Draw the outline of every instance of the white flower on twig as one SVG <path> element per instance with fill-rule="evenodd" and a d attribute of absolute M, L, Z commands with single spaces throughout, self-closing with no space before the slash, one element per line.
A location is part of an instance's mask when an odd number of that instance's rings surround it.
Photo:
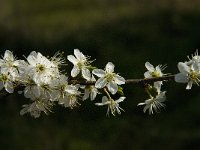
<path fill-rule="evenodd" d="M 89 57 L 87 57 L 81 52 L 77 49 L 74 50 L 74 55 L 77 57 L 75 57 L 72 55 L 68 55 L 67 58 L 70 62 L 72 62 L 74 66 L 72 70 L 71 71 L 71 76 L 74 77 L 76 77 L 81 71 L 83 78 L 84 78 L 88 80 L 91 78 L 91 74 L 88 68 L 88 66 L 91 62 L 90 60 L 89 62 Z"/>
<path fill-rule="evenodd" d="M 80 87 L 83 89 L 84 89 L 84 93 L 83 100 L 85 100 L 89 98 L 89 96 L 92 101 L 96 98 L 96 97 L 98 93 L 98 89 L 93 85 L 85 85 Z M 96 81 L 96 80 L 92 74 L 91 80 L 88 81 Z"/>
<path fill-rule="evenodd" d="M 58 70 L 58 66 L 56 66 L 56 64 L 47 59 L 47 58 L 40 53 L 38 52 L 32 51 L 28 57 L 27 56 L 27 60 L 29 64 L 27 68 L 27 74 L 29 74 L 29 76 L 32 76 L 34 81 L 36 82 L 40 82 L 41 79 L 43 81 L 46 80 L 46 82 L 47 82 L 53 78 L 53 77 L 57 77 L 59 74 Z"/>
<path fill-rule="evenodd" d="M 168 66 L 164 65 L 165 66 L 159 65 L 155 67 L 151 64 L 152 63 L 147 62 L 146 61 L 145 66 L 148 71 L 145 72 L 144 75 L 145 78 L 160 77 L 164 76 L 165 75 L 167 74 L 163 74 L 163 73 L 162 71 Z M 154 86 L 156 86 L 160 88 L 162 87 L 160 86 L 164 83 L 161 81 L 156 81 L 155 83 L 154 81 Z"/>
<path fill-rule="evenodd" d="M 18 79 L 19 75 L 20 77 L 19 73 L 21 73 L 21 69 L 24 68 L 25 63 L 26 64 L 24 60 L 16 60 L 16 58 L 14 57 L 12 52 L 8 50 L 6 50 L 2 59 L 0 59 L 0 67 L 1 73 L 6 74 L 10 74 L 8 75 L 12 76 L 12 80 L 14 81 L 14 80 Z"/>
<path fill-rule="evenodd" d="M 8 93 L 13 93 L 14 92 L 13 77 L 14 76 L 16 76 L 13 74 L 17 74 L 16 70 L 12 70 L 14 69 L 10 70 L 10 72 L 5 72 L 0 74 L 0 89 L 1 91 L 4 87 L 5 89 Z"/>
<path fill-rule="evenodd" d="M 105 85 L 112 94 L 116 94 L 116 93 L 118 90 L 118 85 L 126 84 L 125 83 L 125 79 L 117 74 L 115 73 L 114 72 L 114 67 L 115 67 L 113 63 L 109 62 L 108 62 L 105 68 L 105 71 L 101 69 L 95 69 L 91 72 L 95 75 L 99 77 L 100 77 L 95 84 L 95 87 L 100 89 L 105 87 Z"/>
<path fill-rule="evenodd" d="M 198 62 L 197 61 L 193 61 L 189 66 L 187 63 L 186 61 L 186 63 L 180 62 L 178 64 L 178 68 L 180 72 L 181 73 L 176 74 L 175 77 L 175 81 L 181 83 L 188 83 L 186 87 L 186 89 L 191 89 L 193 84 L 195 84 L 199 85 L 200 81 L 200 66 Z"/>

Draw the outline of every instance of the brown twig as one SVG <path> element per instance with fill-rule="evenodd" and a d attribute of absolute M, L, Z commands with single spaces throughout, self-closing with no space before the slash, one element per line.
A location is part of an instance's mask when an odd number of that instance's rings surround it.
<path fill-rule="evenodd" d="M 127 79 L 125 82 L 126 85 L 134 84 L 134 85 L 138 84 L 142 84 L 151 83 L 158 81 L 165 81 L 174 80 L 175 75 L 166 75 L 168 76 L 158 77 L 151 78 L 141 79 Z M 71 80 L 70 79 L 69 84 L 73 84 L 88 85 L 94 85 L 95 83 L 95 81 L 83 81 Z"/>
<path fill-rule="evenodd" d="M 144 85 L 148 83 L 152 83 L 158 81 L 167 81 L 174 80 L 175 75 L 166 75 L 168 76 L 158 77 L 153 78 L 139 79 L 128 79 L 125 81 L 125 85 Z M 94 85 L 95 83 L 95 81 L 81 81 L 75 80 L 71 80 L 67 82 L 70 84 L 74 84 L 87 85 Z M 4 91 L 0 93 L 0 97 L 4 97 L 10 95 L 10 93 L 8 93 L 5 91 Z M 22 85 L 18 85 L 15 89 L 15 91 L 23 90 L 24 86 Z"/>

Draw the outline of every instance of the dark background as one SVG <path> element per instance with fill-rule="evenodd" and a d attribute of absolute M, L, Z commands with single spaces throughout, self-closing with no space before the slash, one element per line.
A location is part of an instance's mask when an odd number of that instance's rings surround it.
<path fill-rule="evenodd" d="M 184 0 L 166 0 L 164 1 L 156 0 L 62 0 L 0 0 L 0 47 L 2 56 L 6 49 L 12 50 L 19 58 L 24 58 L 22 55 L 26 56 L 33 50 L 41 52 L 46 56 L 51 56 L 59 50 L 65 52 L 65 58 L 68 54 L 72 54 L 74 48 L 79 48 L 83 53 L 91 56 L 97 60 L 93 63 L 100 68 L 104 68 L 105 64 L 109 61 L 113 62 L 116 66 L 116 72 L 120 72 L 123 77 L 128 78 L 142 78 L 145 71 L 144 63 L 149 60 L 153 65 L 162 64 L 167 64 L 168 66 L 164 73 L 177 73 L 177 62 L 187 60 L 187 55 L 194 53 L 196 49 L 200 47 L 199 37 L 200 33 L 200 0 L 194 0 L 190 1 Z M 160 149 L 165 150 L 172 149 L 195 150 L 200 149 L 200 98 L 199 89 L 196 85 L 189 91 L 185 90 L 186 85 L 173 82 L 167 82 L 162 89 L 167 90 L 167 95 L 166 108 L 161 113 L 150 116 L 147 114 L 143 114 L 142 107 L 137 107 L 138 103 L 144 101 L 147 97 L 141 87 L 135 86 L 125 86 L 125 93 L 127 98 L 121 106 L 125 111 L 121 116 L 111 117 L 105 117 L 107 107 L 96 107 L 93 102 L 89 101 L 83 102 L 81 107 L 71 110 L 58 106 L 54 108 L 54 112 L 48 116 L 43 115 L 38 119 L 31 118 L 30 116 L 20 116 L 19 113 L 22 105 L 30 102 L 21 95 L 14 94 L 0 99 L 0 149 L 3 150 L 62 150 L 66 149 L 75 150 L 96 150 L 104 149 L 127 150 L 131 149 L 138 150 L 151 150 Z M 67 67 L 68 71 L 72 67 L 70 63 Z M 95 101 L 101 101 L 100 98 Z"/>

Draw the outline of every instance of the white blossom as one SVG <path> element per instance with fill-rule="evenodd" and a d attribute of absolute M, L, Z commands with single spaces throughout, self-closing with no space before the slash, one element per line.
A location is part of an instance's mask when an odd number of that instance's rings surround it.
<path fill-rule="evenodd" d="M 181 62 L 178 63 L 178 68 L 180 72 L 181 73 L 176 74 L 175 77 L 175 81 L 181 83 L 188 83 L 186 87 L 186 89 L 191 89 L 193 84 L 195 84 L 199 85 L 200 79 L 200 67 L 199 62 L 195 61 L 191 61 L 193 62 L 189 64 L 186 62 L 185 63 Z"/>
<path fill-rule="evenodd" d="M 162 66 L 163 65 L 159 65 L 155 67 L 151 64 L 151 63 L 147 62 L 146 61 L 145 66 L 148 71 L 145 72 L 144 75 L 145 78 L 160 77 L 164 76 L 165 74 L 164 75 L 162 71 L 166 68 L 166 65 Z M 156 81 L 158 82 L 154 82 L 154 86 L 156 86 L 160 88 L 163 83 L 162 81 Z"/>
<path fill-rule="evenodd" d="M 11 51 L 7 50 L 6 50 L 4 54 L 3 59 L 0 59 L 1 72 L 3 73 L 7 72 L 6 73 L 10 71 L 10 69 L 13 69 L 14 68 L 14 64 L 16 60 Z"/>
<path fill-rule="evenodd" d="M 193 62 L 197 62 L 199 66 L 200 64 L 200 57 L 198 53 L 198 51 L 197 49 L 194 55 L 192 53 L 192 57 L 191 58 L 188 56 L 189 61 L 185 63 L 188 65 L 189 67 Z"/>
<path fill-rule="evenodd" d="M 8 50 L 6 50 L 2 59 L 0 59 L 0 67 L 1 73 L 6 74 L 10 74 L 8 75 L 12 76 L 12 80 L 14 81 L 18 79 L 19 78 L 19 74 L 23 65 L 26 62 L 22 60 L 16 60 L 16 58 L 14 57 L 12 52 Z"/>
<path fill-rule="evenodd" d="M 88 66 L 91 62 L 90 60 L 89 62 L 89 57 L 86 57 L 85 54 L 84 56 L 82 52 L 79 51 L 81 50 L 75 49 L 74 48 L 74 53 L 75 57 L 72 55 L 68 55 L 67 58 L 70 62 L 72 62 L 74 66 L 72 70 L 71 71 L 71 76 L 74 77 L 76 77 L 81 71 L 83 78 L 84 78 L 88 80 L 91 78 L 91 74 L 88 68 Z"/>
<path fill-rule="evenodd" d="M 90 100 L 92 100 L 93 101 L 96 97 L 98 93 L 99 93 L 97 88 L 93 85 L 85 85 L 87 86 L 82 86 L 83 90 L 84 88 L 84 93 L 83 100 L 85 100 L 89 98 L 90 96 Z M 88 81 L 96 81 L 96 80 L 93 75 L 92 75 L 91 79 Z"/>
<path fill-rule="evenodd" d="M 41 112 L 45 112 L 43 113 L 48 114 L 48 112 L 51 112 L 52 103 L 49 101 L 45 99 L 37 98 L 39 99 L 35 99 L 33 103 L 29 104 L 26 104 L 22 106 L 24 108 L 20 111 L 20 115 L 23 115 L 27 113 L 30 113 L 31 116 L 35 118 L 41 117 L 40 116 Z"/>
<path fill-rule="evenodd" d="M 141 105 L 145 105 L 143 110 L 145 114 L 145 112 L 149 109 L 149 113 L 150 115 L 154 113 L 155 112 L 153 111 L 158 112 L 160 111 L 162 107 L 165 107 L 165 104 L 162 103 L 166 100 L 166 94 L 165 96 L 166 91 L 162 92 L 162 91 L 159 90 L 161 89 L 157 89 L 157 95 L 153 97 L 153 96 L 150 95 L 150 98 L 146 100 L 145 101 L 145 102 L 137 104 L 139 105 L 137 106 Z"/>
<path fill-rule="evenodd" d="M 118 90 L 118 85 L 126 84 L 125 83 L 125 79 L 117 74 L 115 73 L 114 72 L 114 67 L 115 67 L 113 63 L 109 62 L 108 62 L 105 68 L 105 71 L 101 69 L 95 69 L 91 72 L 98 77 L 99 77 L 99 78 L 95 84 L 95 87 L 100 89 L 105 87 L 105 85 L 112 94 L 116 94 L 116 93 Z"/>
<path fill-rule="evenodd" d="M 31 78 L 28 76 L 27 76 L 25 84 L 24 92 L 24 96 L 27 98 L 29 98 L 33 100 L 34 99 L 36 99 L 40 97 L 41 98 L 50 99 L 52 94 L 53 89 L 50 86 L 50 82 L 46 82 L 46 80 L 38 80 L 38 82 L 36 82 Z"/>
<path fill-rule="evenodd" d="M 57 69 L 58 67 L 44 56 L 40 53 L 38 52 L 32 51 L 28 57 L 27 56 L 27 60 L 29 64 L 29 65 L 27 69 L 27 74 L 32 75 L 35 82 L 40 82 L 40 80 L 44 81 L 44 80 L 48 81 L 55 77 L 56 77 L 60 74 L 59 73 Z"/>
<path fill-rule="evenodd" d="M 58 101 L 59 104 L 64 106 L 72 108 L 78 105 L 79 105 L 78 100 L 80 96 L 81 92 L 77 90 L 79 90 L 79 85 L 70 85 L 68 84 L 68 80 L 67 76 L 63 75 L 60 76 L 60 77 L 52 81 L 52 83 L 50 85 L 51 88 L 53 89 L 51 93 L 51 97 L 50 100 L 53 101 Z"/>
<path fill-rule="evenodd" d="M 63 105 L 65 107 L 70 107 L 72 110 L 72 108 L 80 105 L 79 101 L 78 103 L 79 97 L 81 93 L 77 90 L 76 93 L 70 94 L 71 93 L 66 93 L 66 94 L 63 98 L 59 99 L 59 104 Z"/>
<path fill-rule="evenodd" d="M 4 87 L 5 89 L 8 93 L 13 93 L 14 92 L 13 77 L 8 71 L 7 73 L 5 72 L 3 73 L 1 73 L 0 76 L 0 89 L 1 91 Z M 12 74 L 14 74 L 13 72 Z"/>
<path fill-rule="evenodd" d="M 123 102 L 126 97 L 120 97 L 120 98 L 116 100 L 109 98 L 108 98 L 105 96 L 103 96 L 102 101 L 101 103 L 95 103 L 95 105 L 100 106 L 108 105 L 108 107 L 106 115 L 109 116 L 109 112 L 111 112 L 111 114 L 115 116 L 116 112 L 119 114 L 121 114 L 121 110 L 124 111 L 119 105 L 120 102 Z"/>
<path fill-rule="evenodd" d="M 68 79 L 65 75 L 61 75 L 60 78 L 57 79 L 51 82 L 53 83 L 50 84 L 50 88 L 51 86 L 53 90 L 54 89 L 51 94 L 51 100 L 54 101 L 58 101 L 59 104 L 64 104 L 66 107 L 65 103 L 69 103 L 67 102 L 68 100 L 68 96 L 71 95 L 78 95 L 81 93 L 78 90 L 79 86 L 78 85 L 74 86 L 76 85 L 69 85 L 68 83 Z"/>
<path fill-rule="evenodd" d="M 162 77 L 164 75 L 166 75 L 161 72 L 166 68 L 166 65 L 162 66 L 163 65 L 159 65 L 155 67 L 151 64 L 148 62 L 146 62 L 145 64 L 145 68 L 146 67 L 148 71 L 144 73 L 145 78 L 160 77 Z"/>

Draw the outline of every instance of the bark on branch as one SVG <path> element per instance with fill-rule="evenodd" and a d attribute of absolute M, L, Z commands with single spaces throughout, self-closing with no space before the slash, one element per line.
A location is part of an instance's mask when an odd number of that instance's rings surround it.
<path fill-rule="evenodd" d="M 151 78 L 141 79 L 127 79 L 125 83 L 127 85 L 131 84 L 135 85 L 137 84 L 141 85 L 140 84 L 142 85 L 148 83 L 152 83 L 158 81 L 167 81 L 174 80 L 175 75 L 166 75 L 168 76 L 158 77 Z M 94 85 L 95 83 L 95 81 L 83 81 L 71 80 L 70 79 L 69 84 L 73 84 L 88 85 Z"/>

